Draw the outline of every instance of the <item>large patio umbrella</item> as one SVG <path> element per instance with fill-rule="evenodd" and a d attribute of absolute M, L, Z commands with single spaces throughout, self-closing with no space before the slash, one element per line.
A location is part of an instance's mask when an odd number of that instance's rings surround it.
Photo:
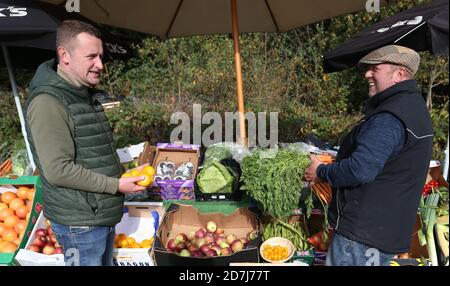
<path fill-rule="evenodd" d="M 182 36 L 217 34 L 233 34 L 236 77 L 236 90 L 238 101 L 239 123 L 241 140 L 245 142 L 246 137 L 243 87 L 238 32 L 283 32 L 328 18 L 347 13 L 363 10 L 366 6 L 367 0 L 342 0 L 338 1 L 322 0 L 310 1 L 306 0 L 172 0 L 80 0 L 80 13 L 96 22 L 156 35 L 163 39 Z M 65 4 L 66 0 L 40 0 L 57 4 Z M 387 1 L 381 0 L 381 5 Z"/>
<path fill-rule="evenodd" d="M 436 0 L 428 4 L 411 8 L 394 15 L 367 28 L 358 34 L 324 55 L 324 68 L 325 72 L 332 72 L 342 70 L 357 65 L 359 59 L 371 51 L 383 46 L 391 44 L 396 44 L 408 47 L 417 51 L 429 51 L 435 55 L 449 55 L 449 0 Z M 449 162 L 449 140 L 448 138 L 446 149 L 444 166 L 443 171 L 444 177 L 448 178 Z"/>
<path fill-rule="evenodd" d="M 70 14 L 60 7 L 54 5 L 27 0 L 0 0 L 0 43 L 8 73 L 16 106 L 21 124 L 21 128 L 25 141 L 28 155 L 31 165 L 34 170 L 35 166 L 30 150 L 26 132 L 23 113 L 13 72 L 12 62 L 20 66 L 32 66 L 37 63 L 36 59 L 47 59 L 55 56 L 56 32 L 58 25 L 62 20 L 71 19 L 77 19 L 96 24 L 78 14 Z M 105 48 L 105 55 L 107 59 L 118 58 L 126 58 L 131 56 L 131 50 L 128 45 L 113 37 L 102 27 L 96 25 L 106 37 L 104 42 Z M 11 55 L 8 50 L 12 50 Z"/>
<path fill-rule="evenodd" d="M 342 70 L 356 65 L 360 59 L 371 51 L 388 44 L 396 44 L 408 47 L 417 51 L 422 51 L 427 50 L 436 55 L 448 55 L 449 29 L 449 0 L 436 0 L 426 5 L 417 6 L 394 15 L 367 28 L 358 34 L 324 55 L 324 68 L 325 72 L 332 72 Z"/>

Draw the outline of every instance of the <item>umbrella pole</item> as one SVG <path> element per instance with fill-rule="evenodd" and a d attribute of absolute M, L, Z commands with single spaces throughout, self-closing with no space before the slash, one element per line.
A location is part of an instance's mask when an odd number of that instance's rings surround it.
<path fill-rule="evenodd" d="M 443 176 L 447 182 L 448 180 L 449 162 L 449 143 L 450 137 L 448 134 L 447 146 L 445 152 L 445 157 L 443 173 Z"/>
<path fill-rule="evenodd" d="M 21 128 L 25 143 L 29 161 L 34 172 L 35 168 L 35 165 L 27 137 L 27 133 L 26 131 L 24 118 L 22 108 L 20 101 L 17 87 L 15 79 L 12 70 L 12 68 L 7 48 L 6 46 L 2 45 L 2 48 L 5 60 L 12 89 L 12 91 L 20 121 L 21 125 Z"/>
<path fill-rule="evenodd" d="M 242 73 L 240 52 L 239 39 L 239 30 L 237 12 L 237 5 L 236 0 L 231 0 L 232 28 L 234 48 L 235 65 L 236 77 L 236 91 L 238 99 L 238 108 L 239 120 L 240 138 L 238 138 L 238 143 L 247 146 L 247 138 L 246 131 L 244 102 L 243 87 Z"/>

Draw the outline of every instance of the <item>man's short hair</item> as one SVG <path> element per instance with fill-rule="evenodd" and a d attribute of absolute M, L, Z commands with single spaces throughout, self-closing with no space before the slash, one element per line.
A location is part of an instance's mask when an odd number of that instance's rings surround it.
<path fill-rule="evenodd" d="M 99 30 L 92 25 L 88 23 L 76 20 L 64 20 L 60 25 L 57 30 L 56 41 L 56 48 L 62 46 L 70 51 L 73 47 L 71 42 L 81 33 L 86 33 L 97 38 L 101 39 L 101 34 Z"/>

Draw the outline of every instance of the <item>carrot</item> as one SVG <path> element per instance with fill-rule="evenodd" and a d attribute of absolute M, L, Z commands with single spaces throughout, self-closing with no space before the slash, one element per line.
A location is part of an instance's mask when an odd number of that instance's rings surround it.
<path fill-rule="evenodd" d="M 1 175 L 5 175 L 11 171 L 12 167 L 12 161 L 11 159 L 7 159 L 0 167 L 0 173 Z"/>
<path fill-rule="evenodd" d="M 323 199 L 328 205 L 331 201 L 332 196 L 331 191 L 331 187 L 326 183 L 316 183 L 313 187 L 313 189 L 321 199 Z"/>
<path fill-rule="evenodd" d="M 323 162 L 323 163 L 328 164 L 332 163 L 332 156 L 328 155 L 323 155 L 323 154 L 321 155 L 317 155 L 318 159 Z"/>

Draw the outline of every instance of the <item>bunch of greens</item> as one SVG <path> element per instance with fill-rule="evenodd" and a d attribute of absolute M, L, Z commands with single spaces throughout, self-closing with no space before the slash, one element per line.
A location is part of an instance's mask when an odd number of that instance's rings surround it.
<path fill-rule="evenodd" d="M 293 243 L 295 248 L 300 251 L 304 251 L 312 247 L 311 246 L 307 239 L 307 235 L 304 230 L 300 221 L 297 221 L 290 223 L 288 219 L 275 219 L 263 225 L 262 231 L 263 241 L 273 237 L 281 237 L 285 238 L 289 240 Z"/>
<path fill-rule="evenodd" d="M 307 154 L 291 150 L 283 149 L 268 149 L 266 150 L 256 150 L 250 155 L 244 158 L 242 165 L 242 175 L 241 180 L 243 183 L 242 190 L 245 190 L 250 197 L 257 201 L 262 212 L 269 216 L 277 218 L 285 218 L 293 214 L 293 211 L 298 208 L 300 196 L 300 192 L 303 186 L 302 178 L 305 168 L 310 164 L 310 160 Z"/>

